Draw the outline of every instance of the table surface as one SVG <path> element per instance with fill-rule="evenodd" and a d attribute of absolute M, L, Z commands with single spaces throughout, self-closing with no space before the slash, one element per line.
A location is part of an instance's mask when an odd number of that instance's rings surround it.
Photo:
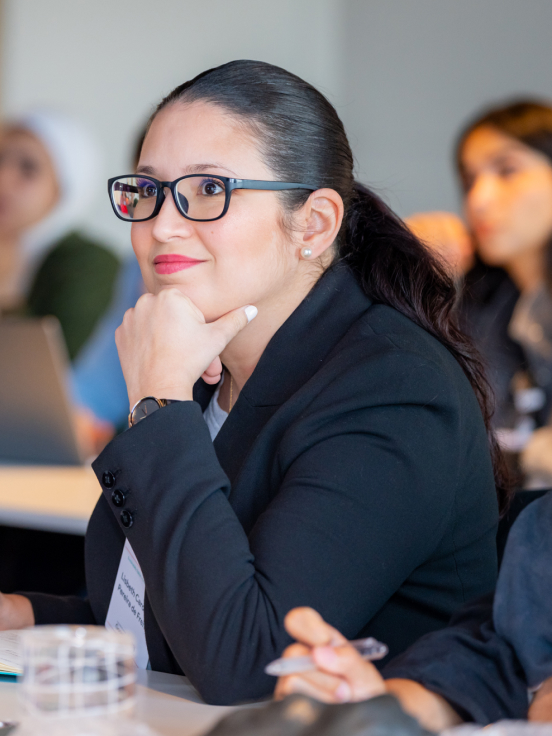
<path fill-rule="evenodd" d="M 136 717 L 163 736 L 197 736 L 204 733 L 227 713 L 236 707 L 210 706 L 203 703 L 187 679 L 180 676 L 148 671 L 138 671 L 137 708 Z M 18 721 L 21 717 L 17 694 L 18 684 L 13 682 L 0 681 L 0 720 L 13 720 Z"/>
<path fill-rule="evenodd" d="M 0 524 L 13 526 L 84 535 L 89 519 L 101 492 L 100 486 L 90 466 L 77 467 L 67 466 L 26 466 L 0 465 Z"/>

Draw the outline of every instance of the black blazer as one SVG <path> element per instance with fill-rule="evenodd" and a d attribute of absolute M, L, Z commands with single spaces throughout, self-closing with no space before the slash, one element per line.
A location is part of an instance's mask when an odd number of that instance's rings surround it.
<path fill-rule="evenodd" d="M 37 622 L 77 620 L 104 623 L 126 535 L 138 557 L 146 582 L 145 627 L 152 669 L 186 674 L 208 702 L 224 704 L 267 695 L 276 684 L 262 670 L 290 641 L 282 626 L 284 615 L 295 606 L 312 606 L 349 638 L 370 634 L 387 643 L 392 654 L 398 654 L 422 634 L 445 625 L 452 612 L 466 600 L 491 590 L 495 583 L 497 504 L 485 430 L 476 397 L 458 364 L 437 340 L 390 307 L 371 303 L 348 268 L 340 264 L 326 273 L 270 342 L 213 444 L 202 415 L 213 391 L 200 380 L 195 401 L 169 405 L 113 440 L 93 465 L 104 490 L 90 522 L 86 539 L 88 602 L 31 595 Z M 133 526 L 124 528 L 120 510 L 111 501 L 110 473 L 116 477 L 115 487 L 127 493 L 124 511 L 132 514 Z"/>

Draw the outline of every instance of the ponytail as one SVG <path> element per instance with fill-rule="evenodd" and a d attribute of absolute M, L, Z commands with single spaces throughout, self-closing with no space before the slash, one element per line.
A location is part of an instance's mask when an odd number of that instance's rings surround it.
<path fill-rule="evenodd" d="M 471 341 L 459 328 L 455 313 L 457 290 L 453 280 L 443 265 L 408 229 L 383 201 L 363 185 L 355 182 L 353 195 L 348 211 L 340 253 L 341 258 L 347 262 L 355 273 L 365 293 L 376 302 L 391 306 L 428 332 L 443 344 L 460 364 L 478 399 L 487 432 L 493 465 L 500 510 L 504 512 L 507 508 L 510 492 L 510 482 L 508 468 L 491 427 L 493 409 L 491 388 L 486 377 L 481 359 Z"/>

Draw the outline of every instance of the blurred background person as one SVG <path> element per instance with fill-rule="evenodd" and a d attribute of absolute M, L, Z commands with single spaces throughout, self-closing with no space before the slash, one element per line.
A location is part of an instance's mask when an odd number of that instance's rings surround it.
<path fill-rule="evenodd" d="M 466 277 L 462 309 L 465 325 L 477 341 L 488 363 L 497 398 L 496 426 L 499 430 L 503 446 L 513 452 L 525 451 L 533 440 L 533 430 L 549 422 L 552 403 L 552 107 L 535 100 L 521 100 L 508 105 L 492 108 L 471 122 L 461 134 L 457 148 L 457 164 L 463 186 L 466 217 L 475 242 L 480 262 Z M 534 486 L 550 485 L 552 478 L 538 470 L 538 462 L 529 467 L 525 462 L 526 484 Z"/>
<path fill-rule="evenodd" d="M 431 249 L 436 249 L 464 284 L 459 306 L 462 325 L 473 337 L 487 364 L 496 400 L 494 423 L 504 448 L 513 453 L 523 452 L 521 463 L 529 486 L 549 486 L 552 482 L 552 463 L 547 460 L 552 451 L 552 431 L 548 429 L 533 432 L 549 423 L 552 403 L 552 107 L 537 101 L 523 100 L 488 110 L 471 121 L 461 134 L 457 145 L 456 160 L 463 190 L 466 225 L 454 214 L 443 212 L 418 213 L 406 219 L 407 224 Z"/>
<path fill-rule="evenodd" d="M 118 259 L 111 250 L 76 231 L 80 219 L 100 184 L 98 176 L 98 150 L 86 131 L 74 121 L 58 113 L 47 111 L 36 111 L 5 126 L 0 136 L 0 305 L 3 312 L 37 316 L 53 315 L 60 321 L 70 358 L 74 359 L 92 332 L 98 320 L 109 304 L 119 264 Z"/>
<path fill-rule="evenodd" d="M 60 322 L 70 358 L 76 357 L 109 304 L 120 262 L 110 249 L 80 234 L 76 229 L 82 216 L 101 183 L 99 176 L 99 151 L 88 133 L 74 121 L 56 112 L 37 111 L 5 125 L 0 137 L 0 307 L 3 313 L 36 317 L 54 315 Z M 12 590 L 37 586 L 44 591 L 64 593 L 81 593 L 84 587 L 83 540 L 80 536 L 2 526 L 0 530 L 0 582 L 5 589 Z M 77 431 L 85 454 L 90 455 L 112 437 L 111 425 L 94 420 L 87 409 L 76 410 Z"/>

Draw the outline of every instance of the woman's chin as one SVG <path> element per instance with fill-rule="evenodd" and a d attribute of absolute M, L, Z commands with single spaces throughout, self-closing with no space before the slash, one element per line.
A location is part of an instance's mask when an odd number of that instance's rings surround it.
<path fill-rule="evenodd" d="M 505 246 L 499 243 L 488 243 L 482 244 L 480 241 L 478 250 L 481 260 L 489 266 L 502 267 L 513 257 L 516 255 L 516 249 L 511 247 Z"/>
<path fill-rule="evenodd" d="M 175 288 L 179 290 L 183 295 L 190 299 L 193 303 L 203 314 L 207 323 L 214 322 L 235 307 L 230 306 L 226 307 L 222 304 L 210 297 L 191 285 L 186 285 L 177 282 L 169 283 L 156 283 L 152 293 L 157 294 L 164 290 Z"/>

